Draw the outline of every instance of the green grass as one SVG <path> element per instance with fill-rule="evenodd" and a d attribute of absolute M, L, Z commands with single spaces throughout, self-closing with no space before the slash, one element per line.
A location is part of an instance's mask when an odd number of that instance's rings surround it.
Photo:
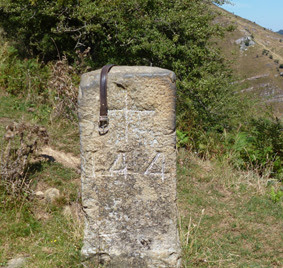
<path fill-rule="evenodd" d="M 80 260 L 80 249 L 82 245 L 82 224 L 81 220 L 76 213 L 80 213 L 80 201 L 78 188 L 79 176 L 70 169 L 67 169 L 56 163 L 45 163 L 33 173 L 34 181 L 33 190 L 44 190 L 51 187 L 54 187 L 60 190 L 60 197 L 52 204 L 48 204 L 44 201 L 36 198 L 22 199 L 12 199 L 1 191 L 0 218 L 0 266 L 6 264 L 9 259 L 18 256 L 26 256 L 28 261 L 26 267 L 81 267 Z M 68 205 L 76 209 L 72 215 L 64 214 L 64 208 Z M 9 199 L 11 201 L 4 201 Z"/>
<path fill-rule="evenodd" d="M 29 170 L 28 175 L 32 182 L 32 189 L 34 192 L 39 191 L 44 191 L 49 188 L 57 188 L 60 192 L 60 196 L 54 204 L 48 204 L 43 200 L 39 199 L 34 196 L 26 196 L 18 198 L 8 195 L 0 186 L 0 267 L 5 266 L 9 259 L 19 256 L 23 256 L 27 257 L 27 263 L 25 267 L 31 268 L 56 267 L 82 267 L 80 263 L 80 249 L 82 245 L 82 234 L 83 226 L 81 217 L 80 192 L 80 176 L 74 170 L 64 167 L 59 163 L 42 160 L 31 164 Z M 1 140 L 4 134 L 6 126 L 14 122 L 21 122 L 42 125 L 47 128 L 51 143 L 57 150 L 64 146 L 74 153 L 78 152 L 79 145 L 78 138 L 78 131 L 74 124 L 69 124 L 63 120 L 50 122 L 50 111 L 48 107 L 43 104 L 34 105 L 23 99 L 0 92 L 0 132 Z M 65 207 L 71 208 L 72 214 L 70 215 L 65 213 Z"/>
<path fill-rule="evenodd" d="M 191 267 L 282 267 L 283 261 L 283 198 L 276 199 L 272 198 L 272 186 L 277 194 L 282 184 L 276 182 L 268 186 L 267 179 L 259 177 L 256 173 L 235 171 L 226 162 L 205 161 L 187 152 L 180 150 L 178 164 L 178 198 L 180 235 L 182 243 L 184 268 Z M 44 191 L 48 188 L 53 187 L 59 189 L 61 195 L 54 204 L 46 204 L 43 200 L 33 197 L 15 200 L 6 194 L 0 188 L 0 267 L 6 265 L 8 260 L 17 256 L 27 256 L 27 268 L 56 267 L 82 267 L 80 263 L 80 250 L 82 245 L 83 229 L 82 219 L 76 215 L 80 212 L 80 176 L 73 170 L 54 162 L 41 161 L 31 164 L 29 175 L 33 183 L 31 188 L 35 191 Z M 14 121 L 21 121 L 44 125 L 48 130 L 51 146 L 57 149 L 75 154 L 79 154 L 78 129 L 75 122 L 71 124 L 67 121 L 61 120 L 49 122 L 49 114 L 44 105 L 38 105 L 39 109 L 33 109 L 25 100 L 1 94 L 0 99 L 0 135 L 4 134 L 5 126 Z M 73 208 L 73 214 L 68 216 L 64 212 L 67 205 Z"/>
<path fill-rule="evenodd" d="M 67 152 L 71 152 L 75 155 L 79 155 L 80 151 L 79 146 L 79 136 L 78 121 L 72 122 L 62 119 L 51 120 L 51 108 L 47 105 L 38 103 L 37 105 L 27 102 L 25 99 L 5 94 L 0 90 L 0 136 L 2 137 L 4 134 L 6 126 L 14 122 L 27 122 L 33 124 L 41 125 L 47 128 L 50 139 L 49 145 L 54 148 Z"/>
<path fill-rule="evenodd" d="M 213 163 L 199 159 L 187 153 L 182 152 L 179 157 L 178 188 L 181 234 L 183 249 L 183 267 L 282 267 L 283 261 L 283 253 L 282 249 L 283 241 L 283 201 L 273 203 L 270 196 L 270 191 L 265 180 L 252 173 L 235 172 L 226 164 Z"/>
<path fill-rule="evenodd" d="M 36 123 L 47 124 L 49 117 L 50 109 L 47 105 L 41 104 L 36 106 L 34 103 L 29 102 L 22 98 L 10 95 L 4 94 L 2 91 L 2 95 L 0 92 L 0 99 L 1 103 L 0 110 L 0 118 L 6 118 L 12 120 L 18 120 L 16 121 L 25 120 L 31 123 Z"/>
<path fill-rule="evenodd" d="M 1 229 L 0 233 L 1 239 L 0 238 L 1 244 L 0 263 L 5 264 L 8 259 L 19 255 L 28 257 L 28 265 L 25 267 L 80 267 L 80 253 L 81 241 L 75 234 L 76 222 L 73 222 L 69 219 L 67 219 L 59 213 L 50 213 L 50 218 L 44 222 L 42 222 L 33 217 L 29 207 L 27 206 L 22 207 L 20 212 L 15 209 L 8 214 L 6 213 L 1 215 Z"/>

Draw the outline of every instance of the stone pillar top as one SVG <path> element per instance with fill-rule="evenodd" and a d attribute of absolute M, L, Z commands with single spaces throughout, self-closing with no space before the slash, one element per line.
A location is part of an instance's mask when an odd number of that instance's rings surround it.
<path fill-rule="evenodd" d="M 111 70 L 109 75 L 118 74 L 123 76 L 125 75 L 130 77 L 131 76 L 166 76 L 164 75 L 171 77 L 173 83 L 176 79 L 175 73 L 172 71 L 165 69 L 157 67 L 145 66 L 114 66 Z M 93 71 L 83 74 L 82 77 L 81 82 L 85 82 L 85 77 L 100 75 L 101 68 L 97 70 Z M 82 83 L 81 86 L 83 86 Z"/>

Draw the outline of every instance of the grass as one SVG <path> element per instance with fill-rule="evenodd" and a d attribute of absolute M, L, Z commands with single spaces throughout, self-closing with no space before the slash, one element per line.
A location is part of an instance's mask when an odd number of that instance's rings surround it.
<path fill-rule="evenodd" d="M 283 267 L 283 235 L 282 231 L 283 225 L 283 200 L 274 203 L 270 196 L 271 189 L 267 185 L 267 178 L 262 178 L 251 172 L 237 172 L 224 163 L 204 161 L 186 152 L 181 152 L 179 156 L 178 179 L 178 192 L 181 236 L 183 248 L 183 261 L 184 267 Z"/>
<path fill-rule="evenodd" d="M 55 187 L 60 190 L 60 196 L 53 204 L 48 204 L 43 200 L 37 198 L 19 199 L 16 200 L 12 198 L 7 202 L 8 196 L 1 192 L 0 215 L 0 266 L 6 264 L 9 259 L 18 256 L 26 256 L 28 260 L 28 267 L 81 267 L 80 260 L 80 249 L 82 245 L 82 222 L 80 209 L 79 176 L 75 172 L 56 163 L 45 163 L 32 174 L 34 178 L 34 190 L 44 190 L 51 187 Z M 71 213 L 65 208 L 70 208 Z"/>
<path fill-rule="evenodd" d="M 273 181 L 267 184 L 267 178 L 258 176 L 255 172 L 245 172 L 235 171 L 227 162 L 204 161 L 191 153 L 181 150 L 178 159 L 178 192 L 179 224 L 183 253 L 183 267 L 282 267 L 283 261 L 283 198 L 278 194 L 282 184 Z M 0 189 L 0 267 L 6 265 L 8 260 L 17 256 L 26 256 L 28 261 L 25 267 L 31 268 L 50 267 L 82 267 L 80 261 L 80 250 L 82 245 L 83 229 L 82 218 L 80 212 L 80 176 L 73 170 L 54 162 L 41 161 L 32 164 L 29 175 L 33 182 L 32 186 L 35 191 L 43 191 L 52 187 L 60 190 L 60 196 L 54 204 L 47 204 L 41 199 L 33 197 L 18 199 L 11 198 Z M 46 125 L 49 133 L 52 145 L 57 149 L 68 151 L 77 154 L 79 146 L 77 129 L 75 124 L 68 124 L 63 120 L 51 123 L 46 120 L 42 109 L 29 111 L 23 100 L 2 94 L 1 97 L 0 116 L 1 124 L 0 130 L 2 136 L 6 125 L 16 120 Z"/>
<path fill-rule="evenodd" d="M 79 136 L 78 121 L 72 122 L 62 119 L 58 119 L 51 121 L 50 118 L 51 109 L 48 105 L 42 104 L 37 104 L 35 107 L 35 104 L 27 102 L 25 99 L 5 94 L 0 89 L 0 136 L 2 137 L 4 133 L 6 126 L 14 122 L 28 122 L 32 124 L 36 124 L 45 126 L 48 130 L 48 133 L 50 137 L 50 146 L 66 152 L 71 152 L 75 155 L 79 155 L 80 151 L 79 146 Z"/>
<path fill-rule="evenodd" d="M 83 229 L 80 199 L 80 175 L 73 170 L 65 167 L 58 163 L 41 160 L 32 163 L 29 169 L 29 176 L 32 181 L 32 188 L 34 192 L 39 191 L 43 192 L 49 188 L 57 188 L 60 192 L 60 197 L 56 200 L 54 204 L 48 204 L 42 199 L 37 198 L 33 196 L 13 197 L 9 195 L 0 187 L 0 267 L 5 266 L 9 259 L 19 256 L 23 256 L 27 257 L 27 264 L 25 267 L 33 268 L 48 267 L 82 267 L 80 261 L 80 251 L 82 244 L 82 233 Z M 2 140 L 6 126 L 14 122 L 28 122 L 32 124 L 37 124 L 45 126 L 48 130 L 52 146 L 57 149 L 63 147 L 67 150 L 72 151 L 74 154 L 78 152 L 79 145 L 78 138 L 78 131 L 74 124 L 68 124 L 63 120 L 57 121 L 50 123 L 49 116 L 50 112 L 47 106 L 39 103 L 36 107 L 22 99 L 0 92 L 0 135 Z"/>
<path fill-rule="evenodd" d="M 226 60 L 231 63 L 231 67 L 235 75 L 239 77 L 238 81 L 243 81 L 248 78 L 261 75 L 267 74 L 269 76 L 249 81 L 241 82 L 239 83 L 242 89 L 250 89 L 251 93 L 271 101 L 274 110 L 278 117 L 282 118 L 283 110 L 279 95 L 282 90 L 282 78 L 279 74 L 278 67 L 283 61 L 283 43 L 280 42 L 281 36 L 250 21 L 234 15 L 220 8 L 215 8 L 223 14 L 218 18 L 221 23 L 226 24 L 232 23 L 235 27 L 235 31 L 229 33 L 222 39 L 216 40 Z M 248 49 L 244 51 L 240 51 L 240 46 L 235 43 L 235 41 L 245 36 L 251 36 L 256 44 L 253 46 L 248 47 Z M 267 55 L 263 55 L 263 51 L 269 51 Z M 263 110 L 260 107 L 258 111 Z M 276 99 L 271 99 L 275 97 Z"/>
<path fill-rule="evenodd" d="M 6 214 L 1 216 L 1 229 L 0 233 L 1 239 L 1 243 L 0 264 L 5 265 L 7 260 L 18 255 L 28 257 L 28 265 L 25 267 L 80 267 L 80 257 L 79 252 L 81 245 L 81 239 L 77 238 L 76 222 L 73 222 L 69 219 L 67 219 L 59 213 L 54 212 L 50 213 L 50 218 L 44 222 L 42 222 L 33 217 L 29 207 L 23 206 L 20 212 L 15 210 L 8 215 Z M 7 226 L 4 222 L 9 223 Z"/>
<path fill-rule="evenodd" d="M 258 176 L 255 172 L 242 172 L 233 170 L 227 162 L 205 161 L 190 153 L 180 150 L 178 161 L 178 192 L 179 226 L 182 249 L 183 268 L 192 267 L 244 267 L 283 267 L 283 201 L 279 194 L 281 184 L 276 182 L 268 187 L 267 178 Z M 80 250 L 82 246 L 83 228 L 80 205 L 80 183 L 79 174 L 57 163 L 44 161 L 33 163 L 29 173 L 34 191 L 44 191 L 51 187 L 60 189 L 60 196 L 52 205 L 36 197 L 13 198 L 0 189 L 0 267 L 5 267 L 9 259 L 19 256 L 27 257 L 26 268 L 65 267 L 82 267 L 80 260 Z M 258 94 L 263 90 L 261 84 L 269 83 L 280 88 L 283 82 L 276 69 L 283 59 L 283 48 L 276 38 L 275 34 L 238 17 L 233 19 L 238 27 L 236 31 L 230 34 L 220 45 L 229 60 L 234 60 L 233 65 L 240 81 L 253 76 L 269 73 L 268 77 L 244 82 L 243 89 L 254 86 Z M 51 107 L 41 103 L 36 104 L 20 98 L 7 95 L 0 88 L 0 137 L 4 134 L 6 126 L 13 122 L 28 122 L 45 126 L 48 130 L 51 147 L 79 156 L 79 143 L 77 122 L 72 122 L 65 120 L 50 120 Z M 256 45 L 242 54 L 233 41 L 242 37 L 244 28 L 249 28 L 255 37 Z M 262 54 L 262 50 L 266 48 L 263 39 L 271 43 L 269 49 L 274 58 Z M 273 60 L 278 58 L 278 64 Z"/>

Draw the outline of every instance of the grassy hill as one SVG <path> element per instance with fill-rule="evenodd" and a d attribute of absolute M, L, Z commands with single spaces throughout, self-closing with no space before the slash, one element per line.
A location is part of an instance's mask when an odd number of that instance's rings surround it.
<path fill-rule="evenodd" d="M 227 60 L 231 62 L 231 66 L 238 78 L 238 82 L 239 82 L 243 91 L 248 92 L 263 99 L 264 103 L 271 104 L 277 114 L 282 116 L 283 112 L 283 37 L 279 33 L 275 33 L 252 22 L 230 13 L 222 9 L 217 7 L 217 9 L 221 14 L 217 21 L 222 24 L 227 24 L 231 23 L 235 28 L 235 30 L 225 36 L 225 38 L 218 43 Z"/>
<path fill-rule="evenodd" d="M 283 261 L 282 241 L 283 215 L 283 205 L 280 188 L 282 184 L 277 181 L 268 179 L 268 174 L 259 175 L 256 171 L 237 171 L 227 161 L 205 160 L 199 157 L 195 153 L 180 149 L 178 153 L 177 172 L 178 201 L 179 217 L 178 221 L 183 253 L 182 256 L 183 264 L 182 268 L 207 267 L 282 267 Z M 31 183 L 31 190 L 32 194 L 23 198 L 11 198 L 0 188 L 0 267 L 6 267 L 10 260 L 21 257 L 25 259 L 24 268 L 45 268 L 54 267 L 69 268 L 82 267 L 80 260 L 80 252 L 83 236 L 83 224 L 82 209 L 80 199 L 80 176 L 76 166 L 67 167 L 66 162 L 56 157 L 60 153 L 66 161 L 69 156 L 67 152 L 71 152 L 74 157 L 78 157 L 79 142 L 76 124 L 70 125 L 63 120 L 51 123 L 42 120 L 42 111 L 32 111 L 23 100 L 12 97 L 2 92 L 0 96 L 1 106 L 0 110 L 1 136 L 5 134 L 5 128 L 13 122 L 40 123 L 44 125 L 49 132 L 50 146 L 53 151 L 44 151 L 50 158 L 41 158 L 35 155 L 28 178 Z M 60 195 L 50 204 L 39 192 L 45 193 L 51 187 L 60 190 Z M 0 145 L 4 145 L 2 139 Z"/>
<path fill-rule="evenodd" d="M 258 170 L 237 170 L 229 161 L 234 151 L 224 159 L 205 159 L 194 152 L 182 149 L 178 151 L 177 173 L 179 220 L 178 222 L 183 253 L 182 258 L 184 268 L 191 267 L 282 267 L 283 263 L 282 243 L 283 239 L 283 196 L 282 182 L 269 177 L 268 171 L 263 174 Z M 74 162 L 79 156 L 79 137 L 77 120 L 60 117 L 52 117 L 51 108 L 42 102 L 34 103 L 31 96 L 13 96 L 0 87 L 0 157 L 8 147 L 4 137 L 8 127 L 15 122 L 43 126 L 49 135 L 49 145 L 39 149 L 38 153 L 31 156 L 29 168 L 24 181 L 30 184 L 29 193 L 22 196 L 5 192 L 5 184 L 1 184 L 0 191 L 0 267 L 6 267 L 11 259 L 23 257 L 25 261 L 24 268 L 40 268 L 59 267 L 63 268 L 82 267 L 80 257 L 83 235 L 83 211 L 80 198 L 80 172 Z M 282 106 L 283 96 L 283 77 L 280 77 L 280 66 L 283 62 L 283 42 L 280 42 L 282 36 L 220 9 L 223 15 L 217 21 L 224 24 L 234 23 L 236 30 L 217 42 L 236 73 L 238 82 L 244 91 L 263 98 L 265 103 L 271 103 L 279 114 L 283 112 Z M 50 203 L 44 195 L 49 188 L 57 188 L 61 193 Z M 64 78 L 67 86 L 69 81 L 61 67 L 62 61 L 58 68 L 52 81 L 59 83 L 56 78 Z M 250 45 L 240 48 L 241 44 L 235 42 L 244 37 L 250 37 L 243 41 Z M 33 81 L 38 82 L 33 76 L 27 76 Z M 6 55 L 0 53 L 0 62 Z"/>

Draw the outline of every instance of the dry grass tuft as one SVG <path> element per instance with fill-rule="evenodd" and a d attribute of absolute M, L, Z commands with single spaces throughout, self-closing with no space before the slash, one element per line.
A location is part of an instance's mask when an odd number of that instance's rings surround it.
<path fill-rule="evenodd" d="M 283 260 L 283 253 L 281 249 L 282 241 L 283 205 L 282 201 L 274 202 L 271 197 L 271 188 L 268 174 L 261 175 L 256 171 L 241 171 L 235 169 L 225 161 L 209 161 L 200 158 L 195 154 L 180 150 L 178 162 L 178 198 L 180 238 L 183 250 L 183 267 L 279 267 Z M 280 187 L 281 183 L 275 180 L 272 187 L 276 188 Z"/>
<path fill-rule="evenodd" d="M 73 67 L 69 65 L 66 57 L 64 56 L 61 60 L 56 62 L 52 67 L 52 71 L 51 76 L 48 83 L 48 87 L 51 95 L 52 95 L 53 108 L 53 112 L 50 119 L 54 118 L 63 117 L 72 120 L 76 117 L 77 109 L 77 105 L 78 89 L 74 82 L 72 78 L 75 74 Z"/>
<path fill-rule="evenodd" d="M 34 157 L 40 145 L 48 143 L 48 135 L 46 129 L 42 127 L 35 125 L 31 125 L 23 123 L 20 124 L 14 123 L 6 126 L 6 132 L 4 136 L 2 150 L 0 157 L 1 161 L 0 166 L 0 171 L 1 187 L 5 188 L 6 192 L 14 196 L 18 196 L 20 194 L 24 192 L 29 194 L 31 182 L 28 177 L 28 173 L 30 165 L 31 158 Z"/>

